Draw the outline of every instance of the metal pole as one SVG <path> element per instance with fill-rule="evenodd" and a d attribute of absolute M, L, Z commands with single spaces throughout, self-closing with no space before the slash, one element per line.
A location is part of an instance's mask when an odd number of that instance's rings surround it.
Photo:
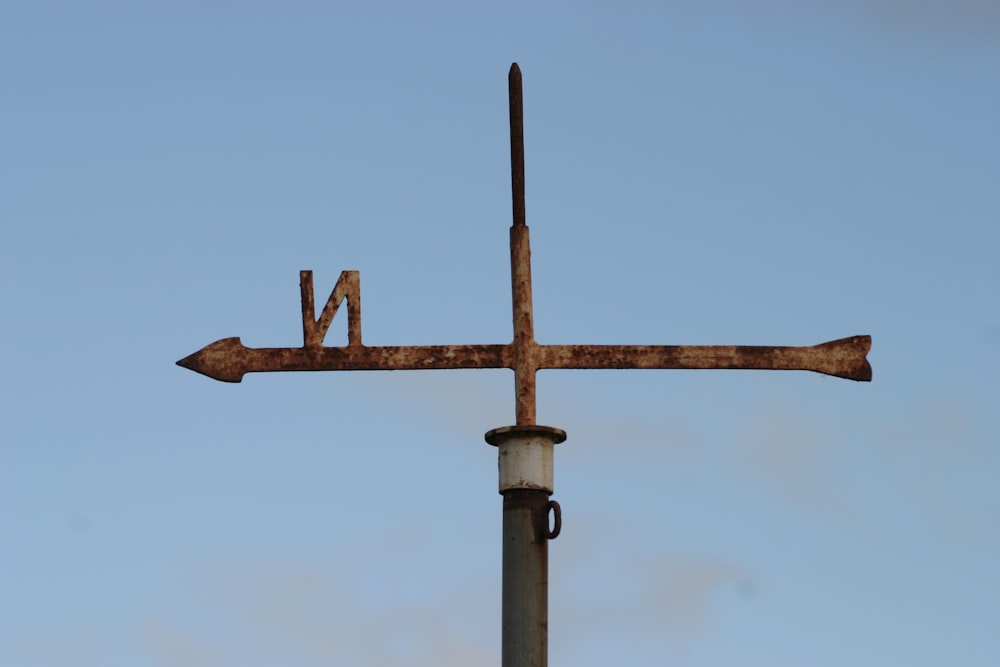
<path fill-rule="evenodd" d="M 502 600 L 502 632 L 501 667 L 547 667 L 548 621 L 548 540 L 556 538 L 560 529 L 561 519 L 559 505 L 549 499 L 553 491 L 553 446 L 567 439 L 565 432 L 559 429 L 535 425 L 518 425 L 494 429 L 486 434 L 486 441 L 498 447 L 499 489 L 503 497 Z M 554 513 L 554 526 L 549 528 L 549 513 Z"/>
<path fill-rule="evenodd" d="M 503 496 L 502 561 L 502 634 L 501 667 L 546 667 L 548 638 L 548 542 L 559 530 L 549 531 L 548 515 L 555 508 L 557 528 L 560 522 L 558 505 L 548 500 L 553 491 L 553 445 L 565 440 L 566 433 L 558 429 L 536 425 L 535 377 L 538 345 L 534 340 L 531 283 L 529 233 L 525 218 L 522 82 L 519 66 L 514 62 L 509 72 L 510 135 L 513 221 L 510 231 L 512 299 L 513 309 L 516 425 L 494 429 L 486 434 L 487 443 L 498 446 L 499 490 Z"/>

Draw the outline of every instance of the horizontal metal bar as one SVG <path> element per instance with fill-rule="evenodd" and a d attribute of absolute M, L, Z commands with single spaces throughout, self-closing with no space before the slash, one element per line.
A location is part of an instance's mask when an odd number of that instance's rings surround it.
<path fill-rule="evenodd" d="M 806 370 L 861 381 L 871 381 L 872 371 L 866 357 L 871 345 L 871 336 L 856 336 L 811 346 L 800 347 L 782 346 L 689 346 L 629 345 L 539 345 L 537 369 L 739 369 L 762 370 Z"/>
<path fill-rule="evenodd" d="M 540 369 L 713 369 L 806 370 L 859 381 L 871 381 L 872 371 L 866 357 L 871 345 L 870 336 L 855 336 L 808 347 L 770 346 L 535 345 L 530 347 L 526 359 L 531 374 Z M 235 337 L 220 340 L 177 362 L 181 366 L 221 381 L 240 382 L 244 374 L 250 372 L 356 370 L 393 370 L 515 368 L 515 345 L 368 346 L 280 348 L 247 348 Z"/>
<path fill-rule="evenodd" d="M 250 372 L 368 370 L 409 370 L 509 368 L 513 367 L 512 348 L 508 345 L 379 346 L 362 346 L 299 348 L 248 348 L 242 345 L 240 338 L 234 337 L 220 340 L 181 360 L 177 364 L 221 381 L 240 382 L 244 374 Z"/>

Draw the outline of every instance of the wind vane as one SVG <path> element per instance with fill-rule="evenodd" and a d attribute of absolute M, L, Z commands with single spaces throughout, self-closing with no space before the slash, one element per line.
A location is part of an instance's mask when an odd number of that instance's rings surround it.
<path fill-rule="evenodd" d="M 566 439 L 564 430 L 536 425 L 535 373 L 542 369 L 715 369 L 806 370 L 858 381 L 871 381 L 872 371 L 866 357 L 871 345 L 871 336 L 860 335 L 809 346 L 541 345 L 534 339 L 529 234 L 525 219 L 522 86 L 520 67 L 514 62 L 509 71 L 510 129 L 513 223 L 510 229 L 511 274 L 514 334 L 512 343 L 427 346 L 366 346 L 362 343 L 359 271 L 343 271 L 320 314 L 316 320 L 312 271 L 300 271 L 303 336 L 302 348 L 246 348 L 237 337 L 221 339 L 178 361 L 179 365 L 220 381 L 239 383 L 246 373 L 284 371 L 394 370 L 511 368 L 515 376 L 516 424 L 488 431 L 486 440 L 499 448 L 500 491 L 503 501 L 502 667 L 544 667 L 547 663 L 547 541 L 559 534 L 561 517 L 559 505 L 548 498 L 553 493 L 553 446 Z M 342 347 L 325 347 L 322 342 L 343 300 L 347 300 L 348 344 Z M 549 529 L 549 513 L 554 515 L 553 527 Z"/>

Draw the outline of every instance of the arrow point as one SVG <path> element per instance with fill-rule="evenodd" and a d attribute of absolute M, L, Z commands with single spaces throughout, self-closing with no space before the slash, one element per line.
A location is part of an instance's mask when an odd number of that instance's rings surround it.
<path fill-rule="evenodd" d="M 195 353 L 187 356 L 176 362 L 177 365 L 187 369 L 200 372 L 199 369 L 198 359 L 200 352 Z"/>
<path fill-rule="evenodd" d="M 246 349 L 242 344 L 239 337 L 232 337 L 217 341 L 186 357 L 175 363 L 180 366 L 220 381 L 236 383 L 241 382 L 244 372 L 241 353 Z"/>

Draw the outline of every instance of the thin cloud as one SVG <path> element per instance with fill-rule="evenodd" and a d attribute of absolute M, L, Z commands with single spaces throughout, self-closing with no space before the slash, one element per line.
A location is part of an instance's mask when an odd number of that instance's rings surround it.
<path fill-rule="evenodd" d="M 991 430 L 969 401 L 952 396 L 934 398 L 905 410 L 914 417 L 883 428 L 877 440 L 887 466 L 913 504 L 917 516 L 921 517 L 940 536 L 967 542 L 973 542 L 996 537 L 1000 508 L 994 492 L 996 482 L 991 475 L 998 459 L 993 440 L 983 436 Z"/>
<path fill-rule="evenodd" d="M 150 656 L 164 667 L 251 667 L 255 665 L 292 664 L 304 667 L 347 663 L 361 667 L 401 664 L 432 667 L 495 667 L 499 659 L 489 651 L 493 643 L 477 640 L 477 634 L 462 625 L 460 601 L 447 594 L 425 604 L 417 602 L 395 602 L 388 608 L 380 607 L 351 590 L 350 569 L 308 563 L 276 561 L 232 564 L 210 568 L 197 577 L 199 613 L 211 619 L 221 631 L 212 633 L 212 640 L 199 637 L 171 619 L 160 619 L 147 625 L 143 642 Z"/>
<path fill-rule="evenodd" d="M 705 559 L 664 561 L 650 568 L 649 587 L 645 605 L 661 637 L 677 649 L 684 650 L 691 641 L 712 626 L 712 601 L 718 594 L 745 595 L 756 588 L 751 577 L 742 567 L 729 562 Z"/>
<path fill-rule="evenodd" d="M 853 504 L 849 493 L 845 493 L 843 481 L 846 471 L 852 464 L 852 453 L 849 446 L 832 442 L 827 434 L 822 420 L 790 415 L 779 409 L 766 407 L 757 421 L 747 427 L 737 447 L 734 460 L 740 469 L 740 473 L 796 507 L 821 513 L 851 527 L 858 527 L 862 521 L 862 514 Z"/>
<path fill-rule="evenodd" d="M 164 667 L 173 667 L 181 665 L 188 667 L 219 667 L 220 663 L 216 655 L 208 646 L 206 641 L 167 621 L 159 619 L 147 622 L 143 630 L 142 644 L 155 663 Z"/>

